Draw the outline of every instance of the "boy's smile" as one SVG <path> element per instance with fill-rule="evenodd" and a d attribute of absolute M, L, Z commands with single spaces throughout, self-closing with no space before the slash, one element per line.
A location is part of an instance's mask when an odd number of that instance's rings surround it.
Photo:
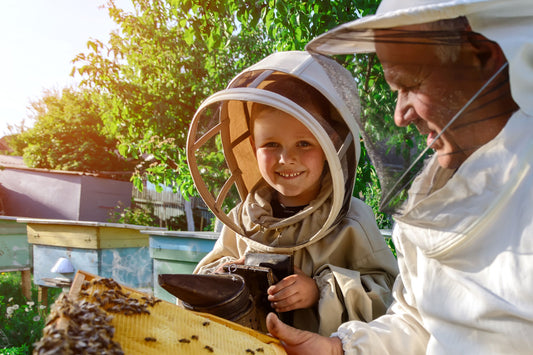
<path fill-rule="evenodd" d="M 269 185 L 278 191 L 278 201 L 285 206 L 298 206 L 305 205 L 315 198 L 320 190 L 322 173 L 325 163 L 325 156 L 317 140 L 313 135 L 301 122 L 284 112 L 274 109 L 268 109 L 260 112 L 253 120 L 253 137 L 252 142 L 256 155 L 260 172 Z"/>

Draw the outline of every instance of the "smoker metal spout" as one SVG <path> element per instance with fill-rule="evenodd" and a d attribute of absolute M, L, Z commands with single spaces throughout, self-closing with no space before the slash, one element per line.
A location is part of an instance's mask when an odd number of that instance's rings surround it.
<path fill-rule="evenodd" d="M 162 274 L 158 276 L 158 282 L 161 287 L 182 301 L 185 307 L 196 311 L 208 313 L 216 315 L 226 319 L 233 320 L 237 318 L 244 312 L 253 306 L 249 291 L 244 280 L 241 276 L 233 274 L 211 274 L 207 275 L 187 274 Z"/>

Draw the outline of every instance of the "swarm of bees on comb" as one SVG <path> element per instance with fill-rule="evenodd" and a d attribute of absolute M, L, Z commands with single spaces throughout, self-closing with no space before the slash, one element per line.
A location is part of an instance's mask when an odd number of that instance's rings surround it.
<path fill-rule="evenodd" d="M 62 293 L 54 304 L 48 319 L 47 324 L 43 330 L 43 336 L 40 341 L 34 344 L 34 354 L 48 355 L 57 354 L 124 354 L 119 344 L 113 340 L 115 330 L 111 323 L 111 317 L 108 315 L 96 305 L 86 302 L 75 302 L 70 299 L 66 293 Z"/>
<path fill-rule="evenodd" d="M 121 285 L 109 278 L 88 277 L 81 282 L 75 291 L 74 281 L 70 294 L 62 294 L 55 303 L 49 316 L 40 341 L 34 344 L 34 355 L 49 354 L 180 354 L 242 354 L 247 355 L 286 354 L 280 344 L 274 339 L 238 325 L 234 325 L 210 315 L 198 314 Z"/>

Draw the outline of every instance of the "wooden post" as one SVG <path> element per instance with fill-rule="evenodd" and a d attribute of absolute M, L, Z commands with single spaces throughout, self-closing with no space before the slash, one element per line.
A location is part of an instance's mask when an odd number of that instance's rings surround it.
<path fill-rule="evenodd" d="M 31 301 L 32 300 L 31 289 L 31 273 L 29 269 L 24 269 L 26 270 L 21 270 L 21 287 L 23 296 L 25 297 L 27 301 Z"/>
<path fill-rule="evenodd" d="M 38 303 L 43 304 L 41 305 L 47 306 L 48 304 L 48 288 L 44 286 L 39 286 L 38 289 Z"/>

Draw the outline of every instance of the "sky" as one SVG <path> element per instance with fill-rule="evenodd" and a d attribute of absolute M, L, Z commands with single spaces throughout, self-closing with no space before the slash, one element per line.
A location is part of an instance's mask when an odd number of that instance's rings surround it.
<path fill-rule="evenodd" d="M 42 97 L 45 90 L 58 90 L 76 84 L 76 80 L 70 76 L 72 61 L 78 53 L 88 52 L 86 44 L 89 39 L 98 39 L 104 43 L 108 41 L 110 32 L 119 27 L 109 17 L 106 9 L 100 8 L 107 0 L 0 0 L 0 137 L 9 134 L 8 125 L 19 125 L 24 118 L 30 127 L 32 122 L 28 120 L 30 103 Z M 117 7 L 130 11 L 133 7 L 130 0 L 114 0 Z"/>

